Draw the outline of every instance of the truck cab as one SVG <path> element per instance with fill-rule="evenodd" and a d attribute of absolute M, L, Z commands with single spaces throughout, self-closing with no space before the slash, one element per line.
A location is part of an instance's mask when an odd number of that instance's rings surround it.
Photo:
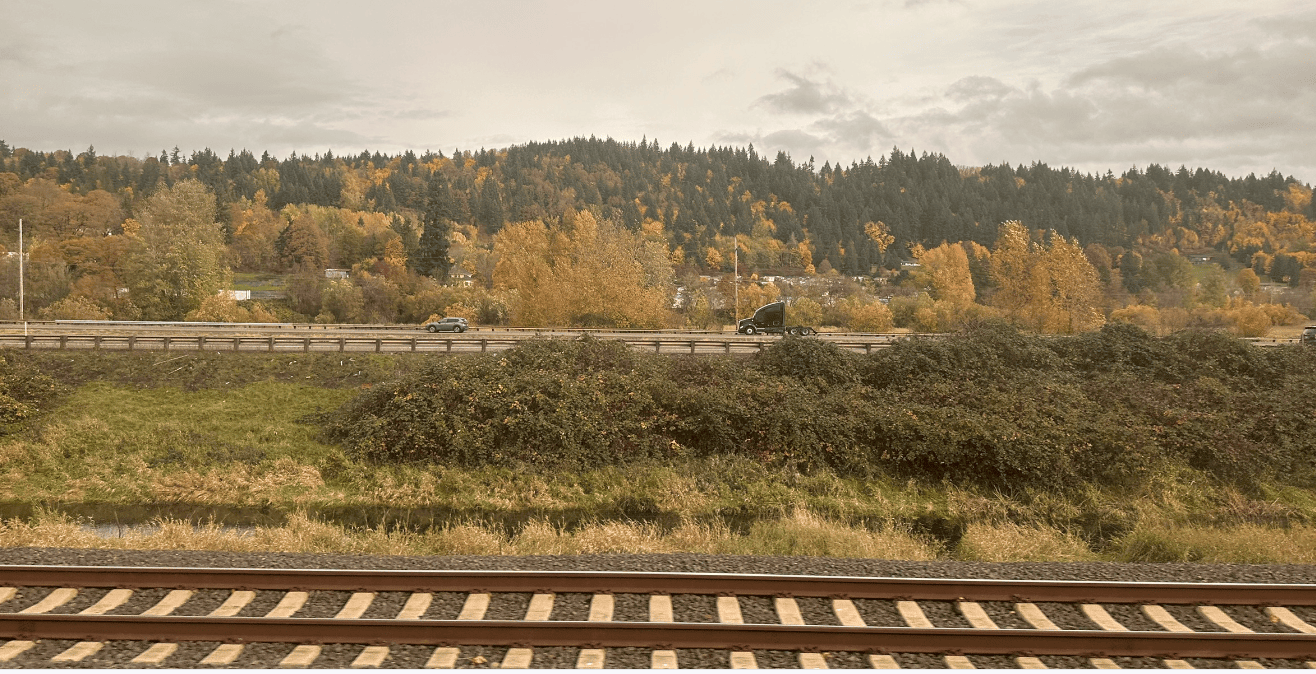
<path fill-rule="evenodd" d="M 785 302 L 775 302 L 762 306 L 756 310 L 753 316 L 739 321 L 737 329 L 737 333 L 748 334 L 780 332 L 784 326 Z"/>
<path fill-rule="evenodd" d="M 786 305 L 783 300 L 765 305 L 757 309 L 751 317 L 740 320 L 737 326 L 737 333 L 752 335 L 763 333 L 773 334 L 810 335 L 816 332 L 813 328 L 805 326 L 787 326 L 785 313 Z"/>

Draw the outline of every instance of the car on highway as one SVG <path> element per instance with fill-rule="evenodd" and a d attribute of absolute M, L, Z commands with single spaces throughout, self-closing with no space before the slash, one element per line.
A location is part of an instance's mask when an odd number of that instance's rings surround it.
<path fill-rule="evenodd" d="M 1300 343 L 1309 346 L 1316 346 L 1316 325 L 1305 327 L 1300 337 Z"/>
<path fill-rule="evenodd" d="M 431 333 L 436 333 L 442 331 L 449 331 L 458 333 L 462 333 L 468 329 L 468 322 L 466 318 L 458 317 L 445 317 L 438 321 L 428 323 L 423 327 Z"/>

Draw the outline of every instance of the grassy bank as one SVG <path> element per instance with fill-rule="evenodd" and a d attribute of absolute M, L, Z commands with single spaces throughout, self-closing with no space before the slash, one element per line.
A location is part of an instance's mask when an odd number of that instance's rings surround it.
<path fill-rule="evenodd" d="M 317 355 L 195 354 L 166 362 L 161 354 L 32 353 L 10 354 L 5 379 L 9 399 L 30 409 L 10 420 L 0 441 L 0 546 L 26 545 L 409 554 L 538 554 L 584 552 L 706 552 L 1000 561 L 1057 560 L 1272 562 L 1316 563 L 1316 493 L 1302 482 L 1258 470 L 1243 482 L 1221 475 L 1218 463 L 1160 460 L 1142 464 L 1134 479 L 1105 482 L 1086 480 L 1059 490 L 1041 486 L 1003 489 L 976 481 L 875 470 L 863 474 L 828 465 L 767 460 L 755 453 L 644 455 L 625 463 L 576 466 L 381 459 L 324 435 L 324 420 L 391 386 L 390 381 L 428 372 L 433 358 L 400 355 L 347 359 Z M 78 525 L 94 521 L 155 526 L 104 539 Z M 726 371 L 756 367 L 752 360 L 673 359 Z M 1193 384 L 1231 390 L 1231 375 L 1212 365 L 1223 384 Z M 838 388 L 822 379 L 816 390 Z"/>

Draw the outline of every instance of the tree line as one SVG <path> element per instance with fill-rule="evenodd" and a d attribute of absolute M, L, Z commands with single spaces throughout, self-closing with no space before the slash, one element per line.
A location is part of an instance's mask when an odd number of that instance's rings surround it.
<path fill-rule="evenodd" d="M 712 287 L 697 276 L 727 274 L 736 260 L 751 282 L 759 276 L 818 277 L 826 282 L 802 286 L 742 282 L 749 302 L 784 298 L 836 325 L 947 327 L 988 306 L 1007 315 L 1032 315 L 1045 287 L 1052 307 L 1084 299 L 1086 319 L 1062 311 L 1035 326 L 1048 332 L 1082 329 L 1132 306 L 1168 309 L 1188 311 L 1166 324 L 1190 324 L 1196 311 L 1263 303 L 1242 271 L 1298 289 L 1316 282 L 1311 188 L 1279 173 L 1233 179 L 1213 170 L 1158 167 L 1095 175 L 1041 165 L 958 167 L 942 155 L 900 151 L 845 166 L 796 162 L 784 152 L 770 160 L 753 149 L 603 140 L 590 137 L 477 151 L 312 156 L 168 151 L 146 158 L 12 148 L 0 140 L 0 233 L 8 243 L 21 216 L 33 233 L 34 308 L 122 317 L 259 317 L 283 312 L 320 320 L 419 321 L 434 313 L 461 313 L 489 322 L 536 320 L 619 325 L 723 322 L 742 311 L 727 299 L 735 283 Z M 204 221 L 213 272 L 195 288 L 165 273 L 177 261 L 155 256 L 166 222 Z M 225 270 L 288 275 L 288 302 L 234 307 L 213 299 L 202 312 L 203 296 L 229 283 Z M 1012 254 L 1030 268 L 1071 269 L 1086 260 L 1092 274 L 994 272 L 992 253 L 1040 246 L 1047 254 Z M 597 306 L 599 295 L 567 297 L 582 282 L 609 288 L 615 305 L 647 308 L 626 312 Z M 191 203 L 187 218 L 160 215 L 164 202 Z M 609 265 L 588 258 L 601 249 L 624 255 L 625 264 Z M 322 278 L 327 267 L 353 270 L 345 283 Z M 454 268 L 473 289 L 454 288 L 448 281 Z M 1310 298 L 1293 295 L 1292 310 L 1310 310 Z M 1082 287 L 1062 288 L 1044 279 L 1083 280 Z M 1020 279 L 1032 279 L 1033 291 L 1013 289 Z M 1145 312 L 1126 316 L 1154 328 Z"/>

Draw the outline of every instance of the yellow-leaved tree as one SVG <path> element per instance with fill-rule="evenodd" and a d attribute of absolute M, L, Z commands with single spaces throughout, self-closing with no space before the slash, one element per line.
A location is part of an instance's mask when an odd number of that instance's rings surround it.
<path fill-rule="evenodd" d="M 943 243 L 935 248 L 925 249 L 916 245 L 912 253 L 920 265 L 913 275 L 916 281 L 931 289 L 933 297 L 937 300 L 947 302 L 957 308 L 963 308 L 973 304 L 976 294 L 967 254 L 962 245 Z"/>
<path fill-rule="evenodd" d="M 562 326 L 636 328 L 662 327 L 669 322 L 675 279 L 667 250 L 661 242 L 649 241 L 609 220 L 601 221 L 589 211 L 567 211 L 559 226 L 551 228 L 537 220 L 506 225 L 494 238 L 494 251 L 498 260 L 493 272 L 495 287 L 516 292 L 512 308 L 512 320 L 521 325 L 533 327 Z"/>
<path fill-rule="evenodd" d="M 991 274 L 998 287 L 993 302 L 1008 318 L 1037 332 L 1070 334 L 1097 328 L 1105 322 L 1101 309 L 1101 284 L 1096 270 L 1087 259 L 1078 243 L 1053 233 L 1045 245 L 1031 241 L 1031 234 L 1019 221 L 1009 221 L 1002 224 L 998 234 L 997 245 L 991 256 Z"/>

